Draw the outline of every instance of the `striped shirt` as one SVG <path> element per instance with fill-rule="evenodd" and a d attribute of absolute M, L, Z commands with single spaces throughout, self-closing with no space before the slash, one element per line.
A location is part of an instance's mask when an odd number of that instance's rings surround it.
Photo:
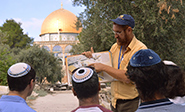
<path fill-rule="evenodd" d="M 156 100 L 147 102 L 141 103 L 139 107 L 136 111 L 137 112 L 185 112 L 185 106 L 179 105 L 180 104 L 175 104 L 168 99 L 159 99 L 161 100 Z"/>

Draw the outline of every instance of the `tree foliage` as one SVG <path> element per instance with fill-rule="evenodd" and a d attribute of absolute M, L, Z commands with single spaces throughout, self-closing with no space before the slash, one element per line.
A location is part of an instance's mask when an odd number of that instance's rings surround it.
<path fill-rule="evenodd" d="M 8 41 L 6 37 L 8 37 L 8 34 L 7 33 L 3 33 L 0 29 L 0 44 L 5 43 Z"/>
<path fill-rule="evenodd" d="M 60 82 L 62 75 L 61 69 L 62 70 L 61 64 L 58 59 L 54 57 L 54 55 L 50 53 L 46 50 L 43 48 L 39 48 L 39 47 L 35 45 L 26 50 L 22 50 L 19 54 L 17 58 L 18 60 L 16 61 L 21 62 L 25 62 L 31 65 L 36 71 L 36 75 L 39 79 L 40 84 L 45 77 L 46 77 L 48 82 L 54 83 L 55 82 L 59 80 Z"/>
<path fill-rule="evenodd" d="M 0 26 L 0 84 L 2 84 L 6 85 L 7 83 L 7 71 L 10 66 L 16 62 L 25 62 L 31 65 L 36 71 L 38 79 L 39 77 L 39 82 L 43 82 L 41 81 L 46 77 L 48 82 L 54 83 L 55 82 L 59 80 L 61 80 L 62 75 L 63 75 L 61 71 L 62 69 L 61 64 L 58 59 L 54 57 L 55 56 L 47 51 L 47 50 L 39 48 L 38 46 L 32 46 L 31 48 L 30 44 L 32 43 L 33 39 L 29 37 L 28 36 L 27 34 L 23 34 L 23 29 L 19 26 L 21 26 L 21 23 L 17 23 L 12 19 L 10 20 L 6 20 L 6 21 L 1 28 Z"/>
<path fill-rule="evenodd" d="M 28 37 L 28 35 L 23 33 L 23 29 L 21 27 L 21 23 L 18 23 L 16 22 L 12 19 L 8 20 L 5 20 L 7 21 L 3 24 L 4 25 L 0 27 L 0 29 L 2 32 L 7 34 L 6 37 L 6 41 L 2 42 L 5 44 L 9 45 L 10 47 L 11 48 L 16 48 L 14 47 L 23 48 L 29 47 L 32 42 L 33 42 L 33 38 Z"/>
<path fill-rule="evenodd" d="M 179 65 L 185 67 L 185 59 L 179 58 L 185 54 L 185 52 L 181 52 L 185 47 L 185 8 L 185 4 L 183 0 L 113 0 L 115 1 L 109 0 L 73 0 L 73 4 L 78 6 L 83 5 L 87 8 L 82 12 L 78 18 L 79 21 L 76 23 L 77 27 L 83 27 L 82 33 L 78 36 L 80 43 L 74 47 L 81 48 L 74 52 L 80 52 L 89 50 L 91 46 L 93 47 L 96 52 L 105 50 L 109 50 L 111 46 L 115 41 L 114 36 L 112 32 L 112 21 L 109 19 L 116 19 L 119 15 L 124 14 L 128 14 L 132 15 L 135 20 L 135 24 L 134 33 L 138 39 L 145 43 L 148 48 L 152 49 L 159 54 L 162 59 L 171 60 L 175 62 Z M 81 24 L 77 23 L 81 21 Z"/>
<path fill-rule="evenodd" d="M 13 55 L 10 51 L 10 47 L 7 45 L 0 43 L 0 85 L 7 85 L 7 71 L 10 66 L 16 62 L 16 60 L 15 60 Z M 1 32 L 0 34 L 1 36 Z"/>

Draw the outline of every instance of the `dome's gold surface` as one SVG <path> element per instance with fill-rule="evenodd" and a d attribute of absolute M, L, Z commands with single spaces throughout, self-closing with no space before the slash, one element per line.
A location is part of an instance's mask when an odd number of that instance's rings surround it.
<path fill-rule="evenodd" d="M 76 30 L 75 25 L 76 20 L 77 22 L 77 17 L 71 12 L 62 8 L 60 9 L 59 9 L 55 11 L 48 15 L 42 24 L 41 30 L 41 34 L 40 35 L 46 34 L 49 33 L 57 33 L 59 29 L 63 30 L 59 32 L 68 33 L 80 33 L 82 29 Z"/>

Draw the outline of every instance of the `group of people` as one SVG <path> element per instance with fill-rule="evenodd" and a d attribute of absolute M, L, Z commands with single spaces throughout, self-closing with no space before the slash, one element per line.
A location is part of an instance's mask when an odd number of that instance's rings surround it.
<path fill-rule="evenodd" d="M 151 111 L 149 112 L 155 111 L 156 107 L 160 111 L 171 112 L 175 110 L 182 111 L 185 107 L 172 103 L 168 98 L 174 99 L 177 96 L 184 96 L 185 94 L 184 72 L 176 65 L 172 62 L 168 61 L 163 62 L 159 56 L 152 50 L 147 48 L 142 42 L 138 40 L 133 33 L 133 30 L 135 25 L 135 21 L 131 15 L 124 14 L 119 16 L 119 17 L 115 19 L 111 19 L 113 22 L 113 31 L 116 39 L 116 43 L 112 45 L 110 51 L 112 55 L 113 66 L 112 67 L 105 65 L 101 63 L 95 63 L 88 65 L 93 67 L 97 72 L 104 71 L 110 75 L 117 80 L 111 82 L 111 97 L 112 95 L 111 104 L 111 110 L 114 112 L 118 112 Z M 94 51 L 91 47 L 91 51 L 86 52 L 82 53 L 89 58 L 91 58 Z"/>
<path fill-rule="evenodd" d="M 185 112 L 185 106 L 171 102 L 169 98 L 173 99 L 177 96 L 181 97 L 185 95 L 185 89 L 184 72 L 174 63 L 170 61 L 162 61 L 158 54 L 156 54 L 153 50 L 149 49 L 141 49 L 134 54 L 131 58 L 127 67 L 127 70 L 125 74 L 130 81 L 130 85 L 135 85 L 138 92 L 139 93 L 140 103 L 138 102 L 139 107 L 136 108 L 136 110 L 125 110 L 127 111 L 111 110 L 114 112 L 156 112 Z M 85 67 L 81 67 L 74 70 L 72 78 L 73 92 L 75 96 L 79 99 L 79 107 L 71 112 L 89 112 L 93 111 L 100 112 L 110 112 L 110 111 L 99 105 L 98 94 L 100 87 L 96 70 L 90 66 Z"/>
<path fill-rule="evenodd" d="M 112 45 L 110 51 L 112 55 L 113 66 L 112 67 L 105 65 L 101 63 L 94 63 L 87 66 L 75 69 L 72 73 L 72 89 L 73 93 L 79 100 L 79 106 L 71 112 L 132 112 L 152 112 L 156 111 L 163 112 L 175 112 L 173 111 L 183 112 L 185 109 L 185 107 L 181 105 L 175 104 L 169 100 L 169 98 L 173 99 L 177 96 L 185 96 L 184 73 L 175 63 L 168 61 L 162 61 L 158 54 L 152 50 L 147 48 L 142 42 L 138 40 L 133 33 L 133 29 L 135 25 L 135 21 L 131 15 L 124 14 L 115 19 L 112 19 L 113 23 L 113 31 L 116 39 L 116 43 Z M 35 76 L 36 74 L 33 68 L 29 65 L 25 63 L 16 63 L 10 67 L 7 74 L 7 78 L 10 91 L 8 95 L 3 95 L 0 100 L 0 112 L 35 112 L 25 102 L 27 96 L 29 96 L 33 90 L 35 83 Z M 110 107 L 111 105 L 111 110 L 109 110 L 99 104 L 99 97 L 100 85 L 97 73 L 101 71 L 105 71 L 110 75 L 117 80 L 111 82 L 111 95 L 112 97 Z M 93 49 L 90 51 L 81 53 L 90 58 L 92 57 Z"/>

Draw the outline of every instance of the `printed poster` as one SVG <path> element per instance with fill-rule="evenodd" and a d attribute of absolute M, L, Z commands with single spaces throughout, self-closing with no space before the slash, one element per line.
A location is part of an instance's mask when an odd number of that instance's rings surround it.
<path fill-rule="evenodd" d="M 105 52 L 100 52 L 94 53 L 92 54 L 93 58 L 87 58 L 86 56 L 82 55 L 75 55 L 67 56 L 65 57 L 66 65 L 67 72 L 66 72 L 69 77 L 70 75 L 70 79 L 71 79 L 72 71 L 77 68 L 83 66 L 87 66 L 92 63 L 101 63 L 112 67 L 112 60 L 111 53 L 108 51 L 103 51 Z M 114 80 L 114 78 L 107 73 L 103 71 L 103 72 L 98 73 L 100 83 L 101 82 L 110 82 Z"/>

